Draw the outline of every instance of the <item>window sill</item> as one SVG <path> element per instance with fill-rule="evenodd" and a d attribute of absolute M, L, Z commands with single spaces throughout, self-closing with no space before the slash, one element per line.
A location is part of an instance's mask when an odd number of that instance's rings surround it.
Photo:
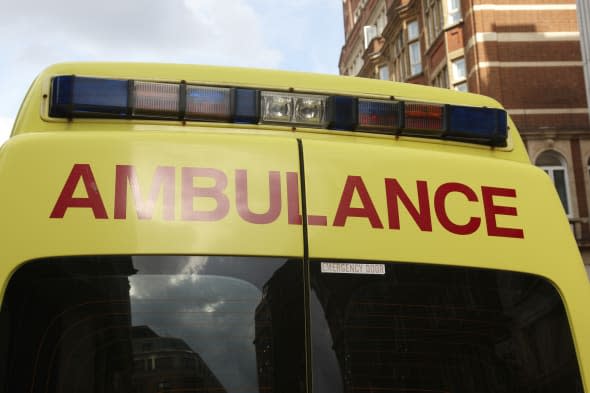
<path fill-rule="evenodd" d="M 408 83 L 408 81 L 424 76 L 424 71 L 422 70 L 421 72 L 414 74 L 411 75 L 405 78 L 403 82 L 406 83 Z M 410 81 L 409 83 L 411 83 Z"/>
<path fill-rule="evenodd" d="M 445 25 L 443 29 L 444 32 L 448 32 L 447 31 L 459 26 L 460 24 L 461 26 L 464 22 L 463 18 L 462 18 L 456 22 L 452 24 Z"/>

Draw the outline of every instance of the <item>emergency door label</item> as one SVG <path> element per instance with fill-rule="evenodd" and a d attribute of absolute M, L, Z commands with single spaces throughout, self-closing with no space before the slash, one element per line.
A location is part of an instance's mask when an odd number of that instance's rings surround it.
<path fill-rule="evenodd" d="M 362 274 L 385 275 L 385 264 L 371 264 L 349 263 L 337 263 L 321 262 L 321 273 L 333 273 L 356 274 Z"/>

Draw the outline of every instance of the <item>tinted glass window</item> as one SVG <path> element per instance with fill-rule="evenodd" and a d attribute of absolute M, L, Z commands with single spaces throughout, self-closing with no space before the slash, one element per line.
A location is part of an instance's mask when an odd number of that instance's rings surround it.
<path fill-rule="evenodd" d="M 300 392 L 305 385 L 304 316 L 303 305 L 302 262 L 278 258 L 145 256 L 141 257 L 91 257 L 51 259 L 32 262 L 17 271 L 8 286 L 2 312 L 8 326 L 0 343 L 9 335 L 8 356 L 5 392 L 126 392 L 162 392 L 166 391 L 232 393 L 265 392 Z"/>
<path fill-rule="evenodd" d="M 313 378 L 314 393 L 369 392 L 533 393 L 565 393 L 582 392 L 579 370 L 563 305 L 557 291 L 545 280 L 534 276 L 512 272 L 412 264 L 324 263 L 317 261 L 311 264 L 311 314 Z"/>

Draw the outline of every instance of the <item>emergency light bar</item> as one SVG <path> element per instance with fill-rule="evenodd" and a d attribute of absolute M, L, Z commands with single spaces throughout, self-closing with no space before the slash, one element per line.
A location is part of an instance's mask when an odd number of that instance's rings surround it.
<path fill-rule="evenodd" d="M 200 86 L 187 84 L 92 78 L 68 75 L 53 78 L 51 85 L 51 96 L 49 116 L 60 118 L 105 118 L 198 121 L 215 121 L 251 124 L 270 124 L 311 127 L 333 130 L 426 137 L 503 147 L 507 145 L 507 113 L 500 109 L 364 98 L 295 93 L 244 88 Z"/>

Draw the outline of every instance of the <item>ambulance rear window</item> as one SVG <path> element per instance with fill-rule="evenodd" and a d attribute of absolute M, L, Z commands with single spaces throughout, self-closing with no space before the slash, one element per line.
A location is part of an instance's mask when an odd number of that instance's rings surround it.
<path fill-rule="evenodd" d="M 179 256 L 92 257 L 51 258 L 28 263 L 15 273 L 8 287 L 2 309 L 3 320 L 8 320 L 0 338 L 0 358 L 8 359 L 6 370 L 0 370 L 0 392 L 87 393 L 145 393 L 170 392 L 234 393 L 261 392 L 298 393 L 305 380 L 302 261 L 282 258 Z M 1 343 L 10 344 L 3 349 Z"/>
<path fill-rule="evenodd" d="M 28 262 L 15 273 L 8 285 L 0 316 L 0 370 L 0 392 L 87 393 L 171 392 L 214 393 L 414 393 L 418 392 L 479 393 L 579 393 L 583 391 L 572 338 L 561 297 L 546 279 L 525 273 L 420 264 L 311 260 L 308 271 L 302 259 L 214 256 L 103 256 L 56 258 Z M 305 288 L 311 289 L 306 300 Z"/>
<path fill-rule="evenodd" d="M 371 264 L 360 261 L 314 261 L 311 265 L 311 308 L 313 379 L 314 393 L 352 392 L 357 393 L 395 392 L 464 393 L 520 393 L 525 392 L 570 393 L 583 391 L 571 334 L 562 302 L 555 288 L 542 278 L 520 273 L 468 268 L 399 263 Z"/>

